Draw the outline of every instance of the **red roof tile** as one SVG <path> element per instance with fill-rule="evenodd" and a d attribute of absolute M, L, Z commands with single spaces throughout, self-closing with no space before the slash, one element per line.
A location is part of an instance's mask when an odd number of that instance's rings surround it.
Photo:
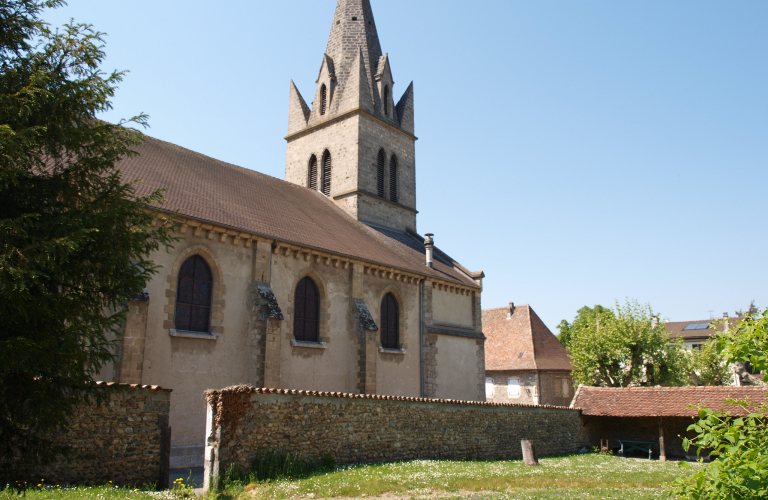
<path fill-rule="evenodd" d="M 687 406 L 701 404 L 712 409 L 725 409 L 735 415 L 740 414 L 739 407 L 726 406 L 725 401 L 730 399 L 743 400 L 748 398 L 753 403 L 764 403 L 768 394 L 768 387 L 690 387 L 608 388 L 580 386 L 571 404 L 572 408 L 581 408 L 584 415 L 620 417 L 683 417 L 696 416 L 698 410 Z"/>
<path fill-rule="evenodd" d="M 356 220 L 335 203 L 318 192 L 250 170 L 226 163 L 169 143 L 148 137 L 144 144 L 135 149 L 141 155 L 121 160 L 118 165 L 125 181 L 139 181 L 136 186 L 138 196 L 146 196 L 158 189 L 166 189 L 163 210 L 176 211 L 181 215 L 268 238 L 337 254 L 478 288 L 478 284 L 446 256 L 435 258 L 434 269 L 427 268 L 423 242 L 410 234 L 371 227 Z"/>
<path fill-rule="evenodd" d="M 511 319 L 507 319 L 509 307 L 482 310 L 483 333 L 486 335 L 485 350 L 486 370 L 573 370 L 567 349 L 562 345 L 536 314 L 529 305 L 515 306 Z"/>
<path fill-rule="evenodd" d="M 160 386 L 154 385 L 128 384 L 118 383 L 114 382 L 110 382 L 96 381 L 95 384 L 100 387 L 128 387 L 136 389 L 142 389 L 155 391 L 160 392 L 172 392 L 172 389 L 165 389 Z"/>

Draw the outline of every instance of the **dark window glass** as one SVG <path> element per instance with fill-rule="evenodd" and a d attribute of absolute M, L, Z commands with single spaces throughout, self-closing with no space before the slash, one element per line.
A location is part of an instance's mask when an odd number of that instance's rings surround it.
<path fill-rule="evenodd" d="M 317 287 L 313 280 L 308 277 L 304 277 L 297 286 L 295 294 L 295 305 L 294 334 L 296 340 L 311 342 L 318 342 L 319 336 L 319 295 Z"/>
<path fill-rule="evenodd" d="M 384 94 L 383 98 L 384 102 L 384 112 L 385 116 L 388 116 L 389 104 L 389 87 L 385 85 L 384 90 Z"/>
<path fill-rule="evenodd" d="M 312 155 L 310 159 L 309 166 L 309 188 L 313 190 L 318 190 L 318 163 L 316 155 Z"/>
<path fill-rule="evenodd" d="M 382 300 L 381 309 L 381 341 L 382 347 L 386 348 L 395 349 L 399 348 L 399 308 L 396 299 L 392 293 L 387 293 Z"/>
<path fill-rule="evenodd" d="M 381 149 L 378 154 L 377 173 L 377 189 L 379 197 L 384 198 L 385 196 L 384 190 L 385 184 L 385 153 L 383 149 Z"/>
<path fill-rule="evenodd" d="M 321 103 L 320 114 L 323 115 L 326 113 L 327 105 L 327 89 L 325 84 L 324 83 L 321 87 Z"/>
<path fill-rule="evenodd" d="M 175 326 L 177 330 L 199 332 L 209 332 L 213 285 L 212 272 L 206 261 L 200 255 L 194 255 L 185 260 L 180 269 L 178 281 L 176 304 Z"/>
<path fill-rule="evenodd" d="M 390 162 L 390 199 L 393 203 L 398 201 L 397 185 L 397 176 L 398 164 L 397 159 L 395 155 L 393 155 Z"/>
<path fill-rule="evenodd" d="M 323 158 L 322 186 L 322 191 L 325 196 L 330 196 L 331 192 L 331 183 L 332 167 L 331 156 L 329 151 L 325 151 Z"/>

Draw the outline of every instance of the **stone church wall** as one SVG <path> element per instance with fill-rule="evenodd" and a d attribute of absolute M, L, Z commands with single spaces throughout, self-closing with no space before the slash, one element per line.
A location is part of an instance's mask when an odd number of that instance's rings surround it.
<path fill-rule="evenodd" d="M 68 431 L 54 436 L 57 442 L 71 448 L 70 455 L 60 458 L 49 466 L 32 471 L 25 477 L 31 477 L 38 481 L 43 478 L 46 484 L 103 484 L 111 481 L 117 485 L 155 485 L 159 482 L 164 489 L 168 484 L 170 438 L 168 425 L 171 391 L 147 387 L 123 387 L 111 395 L 110 400 L 101 406 L 83 405 L 74 410 Z"/>
<path fill-rule="evenodd" d="M 477 376 L 478 370 L 478 359 L 477 350 L 483 346 L 478 346 L 478 339 L 444 335 L 437 335 L 436 350 L 436 358 L 437 370 L 435 399 L 449 399 L 473 401 L 484 400 L 484 397 L 479 397 Z"/>
<path fill-rule="evenodd" d="M 207 393 L 209 403 L 206 456 L 206 486 L 210 486 L 210 479 L 236 463 L 247 471 L 258 451 L 271 450 L 302 453 L 306 460 L 317 460 L 327 453 L 332 454 L 337 463 L 342 464 L 419 459 L 515 459 L 521 457 L 520 439 L 534 439 L 540 456 L 577 452 L 583 440 L 579 411 L 566 408 L 528 407 L 379 396 L 355 396 L 326 393 L 310 393 L 299 391 L 266 391 L 245 387 L 236 387 Z"/>
<path fill-rule="evenodd" d="M 433 290 L 433 322 L 468 327 L 474 327 L 473 306 L 471 296 L 461 295 L 448 291 Z"/>

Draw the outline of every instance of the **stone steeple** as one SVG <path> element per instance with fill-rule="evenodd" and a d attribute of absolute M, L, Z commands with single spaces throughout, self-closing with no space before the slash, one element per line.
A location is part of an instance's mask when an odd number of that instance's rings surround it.
<path fill-rule="evenodd" d="M 394 83 L 389 56 L 382 53 L 377 28 L 369 0 L 338 0 L 325 53 L 322 58 L 311 108 L 292 81 L 290 88 L 286 180 L 308 187 L 315 186 L 361 220 L 398 229 L 415 229 L 415 153 L 413 84 L 409 85 L 397 104 L 393 97 Z M 330 183 L 324 183 L 326 171 L 330 172 Z"/>

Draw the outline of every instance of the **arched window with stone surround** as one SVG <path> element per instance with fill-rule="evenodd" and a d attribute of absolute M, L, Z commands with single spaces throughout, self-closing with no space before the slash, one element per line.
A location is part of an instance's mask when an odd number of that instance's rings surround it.
<path fill-rule="evenodd" d="M 179 270 L 176 302 L 175 309 L 175 329 L 182 331 L 209 333 L 212 302 L 213 282 L 213 275 L 210 267 L 202 256 L 195 254 L 186 259 Z"/>
<path fill-rule="evenodd" d="M 319 323 L 320 297 L 317 285 L 310 277 L 305 277 L 299 281 L 296 288 L 294 306 L 294 336 L 297 341 L 314 342 L 319 342 Z"/>
<path fill-rule="evenodd" d="M 313 154 L 309 161 L 309 167 L 308 180 L 309 188 L 313 190 L 318 190 L 318 161 L 316 155 Z"/>
<path fill-rule="evenodd" d="M 396 155 L 392 155 L 390 162 L 390 177 L 389 181 L 390 193 L 390 201 L 394 202 L 398 202 L 398 198 L 397 181 L 398 177 L 397 173 L 398 169 L 398 161 Z"/>
<path fill-rule="evenodd" d="M 331 191 L 332 162 L 330 153 L 327 149 L 323 154 L 323 158 L 322 165 L 323 163 L 322 178 L 322 186 L 321 186 L 323 194 L 330 197 Z"/>
<path fill-rule="evenodd" d="M 377 193 L 380 198 L 385 198 L 385 152 L 383 148 L 379 150 L 377 164 Z"/>
<path fill-rule="evenodd" d="M 321 115 L 325 115 L 327 108 L 327 88 L 325 84 L 324 83 L 321 87 L 320 92 L 320 113 Z"/>
<path fill-rule="evenodd" d="M 381 309 L 381 318 L 380 322 L 381 338 L 381 344 L 383 348 L 392 349 L 399 349 L 399 307 L 395 297 L 392 293 L 388 293 L 382 298 Z"/>

